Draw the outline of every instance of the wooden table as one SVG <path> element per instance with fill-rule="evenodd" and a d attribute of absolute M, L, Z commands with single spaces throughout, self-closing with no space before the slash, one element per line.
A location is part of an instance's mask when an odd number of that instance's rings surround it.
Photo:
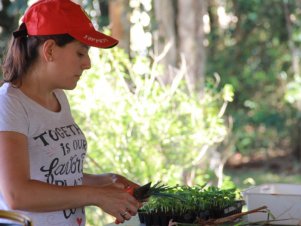
<path fill-rule="evenodd" d="M 130 221 L 127 221 L 122 224 L 117 225 L 119 226 L 145 226 L 145 224 L 141 224 L 139 220 L 138 216 L 133 216 L 135 217 L 132 217 Z M 104 226 L 118 226 L 113 222 L 111 223 Z M 233 226 L 233 223 L 229 224 L 225 224 L 225 226 L 228 226 L 226 225 L 231 226 L 229 225 Z"/>
<path fill-rule="evenodd" d="M 145 226 L 145 224 L 141 224 L 139 220 L 138 216 L 133 216 L 135 217 L 132 217 L 130 221 L 127 221 L 122 224 L 117 225 L 113 222 L 109 224 L 105 225 L 106 226 Z M 233 226 L 233 223 L 228 223 L 230 224 L 224 224 L 219 226 Z M 247 222 L 247 218 L 244 218 L 243 216 L 242 220 L 243 222 Z M 247 225 L 244 224 L 244 226 L 252 226 L 252 225 L 254 226 L 254 224 L 251 224 L 251 223 Z M 286 226 L 284 225 L 277 225 L 280 226 Z M 257 224 L 256 224 L 257 226 L 259 225 Z M 238 223 L 240 222 L 235 222 Z M 192 226 L 191 224 L 190 226 Z"/>

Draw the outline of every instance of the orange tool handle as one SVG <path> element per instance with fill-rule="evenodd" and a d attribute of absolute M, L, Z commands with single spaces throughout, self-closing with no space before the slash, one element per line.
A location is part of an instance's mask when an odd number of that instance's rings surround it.
<path fill-rule="evenodd" d="M 129 185 L 126 189 L 126 192 L 132 195 L 134 194 L 134 188 L 130 186 Z M 115 224 L 119 224 L 122 222 L 119 222 L 116 218 L 115 223 Z"/>

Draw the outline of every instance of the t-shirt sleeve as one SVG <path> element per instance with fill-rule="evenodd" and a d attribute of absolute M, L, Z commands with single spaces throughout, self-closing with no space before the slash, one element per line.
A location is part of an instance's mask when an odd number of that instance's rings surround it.
<path fill-rule="evenodd" d="M 19 100 L 15 97 L 14 97 L 7 95 L 0 95 L 0 131 L 12 131 L 21 133 L 25 135 L 28 135 L 29 127 L 27 113 L 24 107 Z"/>

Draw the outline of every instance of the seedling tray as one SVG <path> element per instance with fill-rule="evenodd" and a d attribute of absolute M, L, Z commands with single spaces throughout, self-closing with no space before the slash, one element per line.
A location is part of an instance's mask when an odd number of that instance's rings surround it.
<path fill-rule="evenodd" d="M 183 224 L 188 223 L 186 224 L 191 224 L 195 222 L 197 218 L 208 219 L 215 219 L 224 217 L 232 215 L 236 213 L 240 213 L 244 204 L 244 200 L 240 200 L 236 202 L 235 203 L 235 204 L 225 208 L 221 209 L 216 209 L 208 210 L 201 212 L 190 212 L 182 214 L 161 212 L 153 212 L 149 213 L 140 211 L 138 213 L 139 219 L 141 224 L 143 224 L 146 226 L 166 226 L 171 219 L 175 222 L 181 223 Z"/>

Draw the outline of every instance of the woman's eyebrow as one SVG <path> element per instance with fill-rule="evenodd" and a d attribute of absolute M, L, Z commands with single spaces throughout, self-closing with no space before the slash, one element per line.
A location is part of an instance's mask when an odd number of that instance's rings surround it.
<path fill-rule="evenodd" d="M 90 48 L 90 46 L 83 44 L 82 43 L 82 47 L 86 48 L 88 51 Z"/>

